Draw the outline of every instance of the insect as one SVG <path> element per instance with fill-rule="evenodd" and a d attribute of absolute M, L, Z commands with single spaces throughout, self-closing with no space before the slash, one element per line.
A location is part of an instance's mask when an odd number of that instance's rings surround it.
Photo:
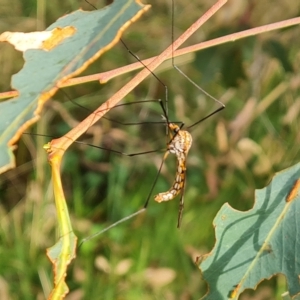
<path fill-rule="evenodd" d="M 165 101 L 159 100 L 155 100 L 160 104 L 163 114 L 163 121 L 155 123 L 160 124 L 165 124 L 169 139 L 167 143 L 166 151 L 162 159 L 156 175 L 152 184 L 150 187 L 148 196 L 143 207 L 139 210 L 119 220 L 103 230 L 95 234 L 84 239 L 82 243 L 99 235 L 113 227 L 143 212 L 148 206 L 150 200 L 154 198 L 156 202 L 160 203 L 172 200 L 176 197 L 180 195 L 178 216 L 177 223 L 177 227 L 180 228 L 184 206 L 184 195 L 187 167 L 186 168 L 187 156 L 192 144 L 192 136 L 189 131 L 198 124 L 225 108 L 225 105 L 220 101 L 216 99 L 206 92 L 182 71 L 174 62 L 174 57 L 172 57 L 172 64 L 173 68 L 195 87 L 205 95 L 217 103 L 219 107 L 211 113 L 193 124 L 185 128 L 183 123 L 175 122 L 170 122 L 168 114 L 168 88 L 156 74 L 151 72 L 153 77 L 165 88 Z M 174 181 L 170 189 L 164 192 L 160 192 L 155 196 L 152 195 L 163 166 L 163 165 L 169 154 L 172 154 L 176 156 L 177 164 Z M 127 156 L 136 156 L 143 155 L 157 151 L 158 149 L 148 151 L 132 153 L 126 153 L 109 149 L 110 151 Z M 174 3 L 172 0 L 172 42 L 174 39 Z M 133 53 L 121 39 L 121 42 L 130 54 L 143 64 L 139 57 Z M 124 125 L 136 125 L 139 123 L 121 123 Z M 102 147 L 90 144 L 90 146 L 103 149 Z M 96 8 L 86 0 L 93 8 Z M 146 68 L 148 66 L 142 65 Z M 141 104 L 144 101 L 140 101 Z"/>

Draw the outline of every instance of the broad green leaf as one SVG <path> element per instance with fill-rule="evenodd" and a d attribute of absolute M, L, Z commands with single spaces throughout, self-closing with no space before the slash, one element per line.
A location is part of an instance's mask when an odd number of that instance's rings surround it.
<path fill-rule="evenodd" d="M 243 212 L 235 210 L 227 203 L 221 208 L 214 220 L 216 242 L 212 251 L 201 259 L 199 266 L 208 285 L 208 293 L 201 299 L 219 300 L 228 299 L 236 299 L 247 288 L 255 289 L 262 280 L 270 278 L 279 273 L 285 274 L 289 292 L 291 296 L 297 295 L 300 291 L 299 277 L 300 273 L 300 202 L 300 179 L 300 163 L 290 168 L 276 174 L 268 186 L 255 192 L 255 206 L 249 211 Z"/>
<path fill-rule="evenodd" d="M 139 0 L 119 0 L 113 2 L 111 5 L 101 10 L 89 12 L 79 10 L 74 12 L 59 19 L 46 30 L 51 30 L 55 28 L 63 28 L 70 26 L 75 27 L 75 33 L 70 37 L 66 38 L 54 48 L 50 51 L 46 51 L 38 49 L 24 51 L 24 57 L 25 63 L 23 69 L 17 74 L 13 76 L 12 83 L 12 87 L 19 92 L 19 96 L 10 100 L 0 103 L 1 118 L 0 121 L 0 173 L 14 167 L 15 162 L 12 150 L 13 145 L 28 126 L 37 121 L 44 103 L 56 92 L 58 88 L 64 81 L 81 73 L 85 68 L 106 51 L 110 49 L 119 39 L 123 31 L 145 11 L 150 7 L 139 4 Z"/>

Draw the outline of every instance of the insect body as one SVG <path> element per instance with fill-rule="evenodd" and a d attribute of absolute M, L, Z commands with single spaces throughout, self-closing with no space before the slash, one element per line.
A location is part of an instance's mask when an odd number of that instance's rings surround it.
<path fill-rule="evenodd" d="M 164 158 L 165 159 L 169 153 L 175 154 L 177 158 L 177 168 L 176 173 L 175 180 L 172 186 L 168 191 L 157 194 L 154 199 L 158 202 L 168 201 L 173 199 L 181 192 L 183 192 L 185 182 L 186 174 L 186 160 L 188 152 L 192 144 L 192 138 L 191 134 L 187 131 L 181 130 L 179 126 L 170 122 L 168 125 L 170 129 L 174 132 L 174 134 L 171 140 L 167 146 L 167 151 Z M 178 219 L 178 227 L 180 227 L 180 223 L 182 215 L 184 205 L 183 198 L 183 193 L 180 202 L 179 214 Z"/>
<path fill-rule="evenodd" d="M 166 192 L 162 192 L 155 196 L 155 201 L 159 202 L 172 200 L 176 196 L 180 193 L 183 188 L 186 174 L 186 161 L 187 155 L 192 143 L 192 137 L 189 132 L 180 130 L 180 127 L 175 124 L 169 123 L 169 128 L 175 132 L 176 136 L 172 139 L 168 145 L 167 151 L 165 157 L 165 159 L 169 152 L 175 154 L 177 158 L 177 168 L 175 180 L 171 188 Z"/>

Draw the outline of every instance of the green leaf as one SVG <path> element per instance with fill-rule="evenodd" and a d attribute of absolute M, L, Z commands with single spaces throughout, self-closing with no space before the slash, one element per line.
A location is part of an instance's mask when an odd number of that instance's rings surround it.
<path fill-rule="evenodd" d="M 85 68 L 113 46 L 120 38 L 123 31 L 145 11 L 150 7 L 148 6 L 143 6 L 136 0 L 119 0 L 113 2 L 111 5 L 101 10 L 89 12 L 79 10 L 74 12 L 59 19 L 46 30 L 51 30 L 58 27 L 63 28 L 67 26 L 73 26 L 77 31 L 70 37 L 65 39 L 53 49 L 51 51 L 37 50 L 28 50 L 24 52 L 24 57 L 25 63 L 23 69 L 17 74 L 13 76 L 12 83 L 12 87 L 19 91 L 19 96 L 13 99 L 0 103 L 1 118 L 0 121 L 0 173 L 16 166 L 12 150 L 12 146 L 19 138 L 26 128 L 38 120 L 40 112 L 44 104 L 57 90 L 60 85 L 68 79 L 81 73 Z"/>
<path fill-rule="evenodd" d="M 202 259 L 199 266 L 203 274 L 203 278 L 207 281 L 209 291 L 203 299 L 237 299 L 243 290 L 249 288 L 254 289 L 262 280 L 270 278 L 279 273 L 285 274 L 287 280 L 289 295 L 294 296 L 300 292 L 299 276 L 300 272 L 300 262 L 299 258 L 300 244 L 299 218 L 300 214 L 300 198 L 299 193 L 300 179 L 300 164 L 296 165 L 277 174 L 266 188 L 256 191 L 255 196 L 256 201 L 253 208 L 246 212 L 236 211 L 227 203 L 223 205 L 214 220 L 214 225 L 216 229 L 216 243 L 212 251 Z"/>

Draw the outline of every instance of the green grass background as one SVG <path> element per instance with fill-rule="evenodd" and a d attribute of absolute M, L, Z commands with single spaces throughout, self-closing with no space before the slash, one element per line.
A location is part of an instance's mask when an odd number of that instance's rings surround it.
<path fill-rule="evenodd" d="M 70 268 L 67 279 L 71 291 L 66 299 L 178 299 L 182 300 L 197 299 L 204 295 L 207 287 L 194 263 L 196 257 L 211 250 L 215 242 L 212 221 L 222 204 L 228 201 L 235 209 L 246 210 L 253 206 L 255 188 L 263 188 L 276 172 L 299 161 L 299 108 L 300 27 L 296 26 L 227 44 L 184 57 L 178 63 L 183 71 L 209 93 L 226 104 L 225 110 L 197 126 L 192 132 L 194 143 L 189 155 L 187 180 L 185 194 L 185 208 L 181 230 L 176 229 L 179 199 L 158 205 L 151 199 L 147 212 L 84 244 Z M 50 172 L 46 154 L 42 148 L 49 138 L 24 135 L 16 150 L 17 168 L 0 176 L 0 299 L 45 299 L 52 288 L 52 269 L 44 251 L 57 241 L 56 220 Z M 147 198 L 164 152 L 132 157 L 126 157 L 86 146 L 75 145 L 67 152 L 62 169 L 64 187 L 74 229 L 81 240 L 142 207 Z M 292 0 L 254 1 L 230 1 L 192 37 L 187 44 L 298 16 L 300 12 L 300 3 Z M 132 74 L 127 74 L 102 86 L 95 82 L 63 90 L 66 94 L 59 92 L 46 104 L 41 120 L 30 132 L 55 136 L 63 135 L 78 121 L 82 120 L 90 112 L 72 104 L 71 99 L 90 109 L 97 107 L 131 78 Z M 93 9 L 83 1 L 40 1 L 0 0 L 0 31 L 32 31 L 45 28 L 59 17 L 81 7 L 87 10 Z M 165 147 L 165 129 L 160 125 L 125 126 L 103 120 L 81 139 L 87 142 L 130 153 Z M 128 47 L 141 58 L 147 58 L 159 53 L 171 43 L 171 24 L 170 3 L 166 1 L 152 1 L 152 9 L 126 31 L 123 37 Z M 168 67 L 155 73 L 168 86 L 170 118 L 191 125 L 218 107 L 212 100 L 205 97 L 174 69 Z M 115 109 L 106 116 L 122 122 L 158 121 L 162 113 L 158 104 L 154 103 L 133 105 Z M 175 18 L 175 37 L 213 4 L 203 0 L 189 1 L 178 0 Z M 10 77 L 22 67 L 22 56 L 9 45 L 0 44 L 0 91 L 10 90 Z M 84 74 L 92 74 L 112 69 L 136 61 L 119 43 L 90 67 Z M 128 102 L 150 99 L 165 99 L 164 88 L 153 76 L 135 89 L 124 101 Z M 285 282 L 281 276 L 261 284 L 255 293 L 247 291 L 240 299 L 280 299 L 279 294 L 285 290 Z M 170 156 L 158 179 L 153 194 L 167 190 L 174 180 L 175 159 Z M 105 5 L 104 1 L 92 1 L 98 9 Z"/>

